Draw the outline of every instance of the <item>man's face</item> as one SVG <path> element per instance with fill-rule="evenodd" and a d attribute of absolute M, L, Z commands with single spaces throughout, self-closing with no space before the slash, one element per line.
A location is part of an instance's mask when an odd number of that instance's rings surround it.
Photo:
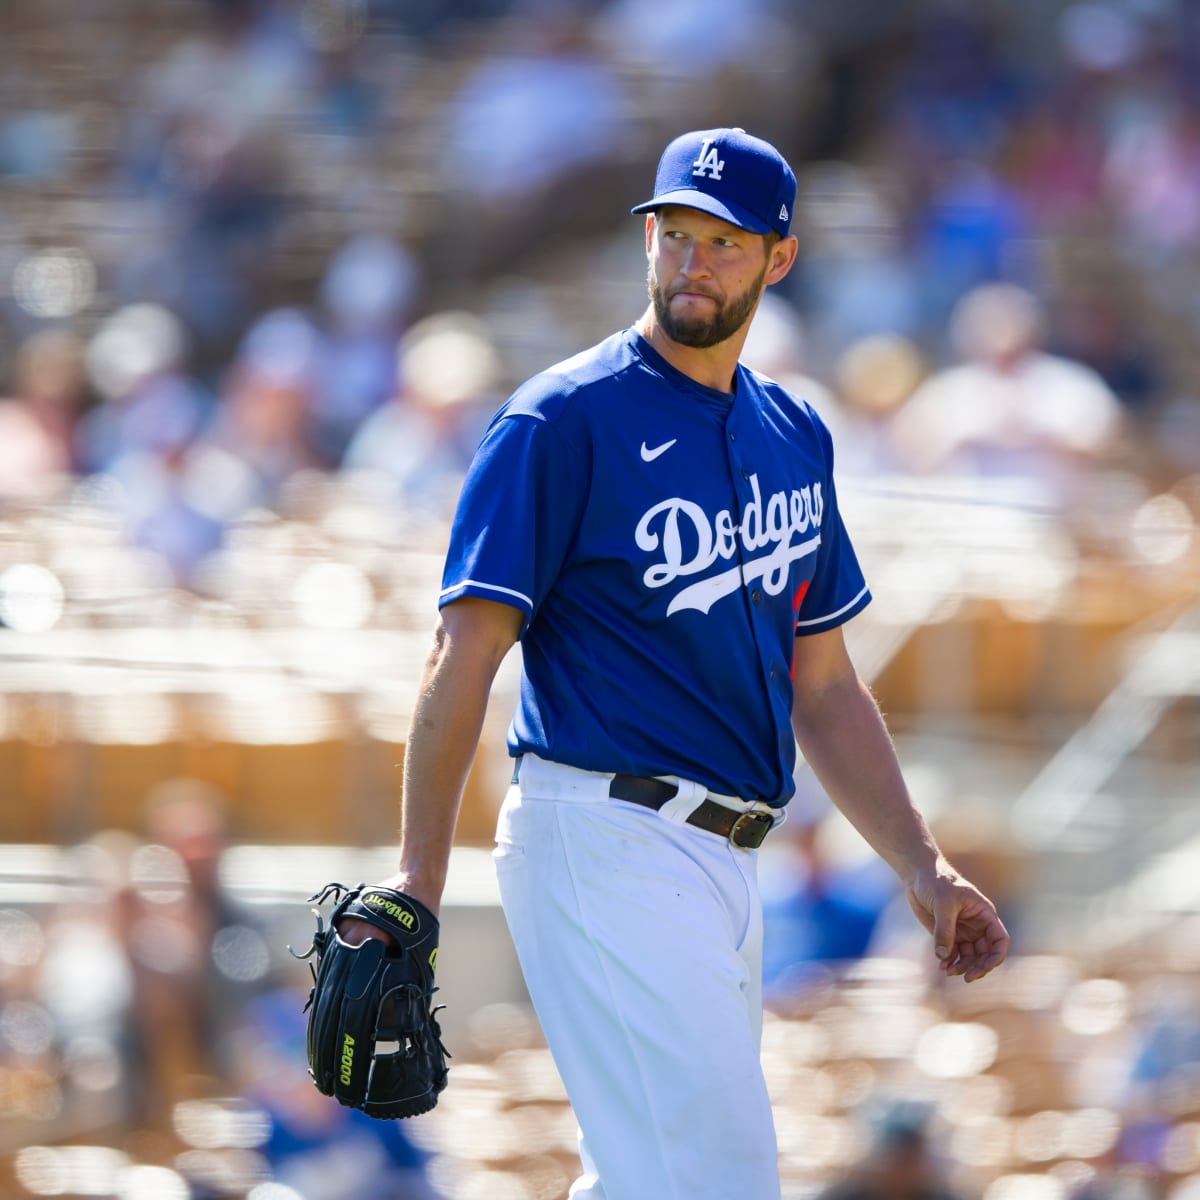
<path fill-rule="evenodd" d="M 764 238 L 694 209 L 669 206 L 658 213 L 647 235 L 648 289 L 659 326 L 675 343 L 695 348 L 709 348 L 731 338 L 752 316 L 762 292 L 770 260 Z"/>

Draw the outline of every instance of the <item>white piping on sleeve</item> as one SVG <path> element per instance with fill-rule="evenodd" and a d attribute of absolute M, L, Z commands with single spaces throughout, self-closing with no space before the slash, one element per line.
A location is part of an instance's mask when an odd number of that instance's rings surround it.
<path fill-rule="evenodd" d="M 853 608 L 870 589 L 865 584 L 858 594 L 850 601 L 834 612 L 825 615 L 817 618 L 796 622 L 796 628 L 820 624 L 834 619 Z"/>
<path fill-rule="evenodd" d="M 452 593 L 470 587 L 495 592 L 518 599 L 528 609 L 532 611 L 532 599 L 516 590 L 472 579 L 460 581 L 449 587 L 443 589 L 439 594 L 439 600 Z"/>

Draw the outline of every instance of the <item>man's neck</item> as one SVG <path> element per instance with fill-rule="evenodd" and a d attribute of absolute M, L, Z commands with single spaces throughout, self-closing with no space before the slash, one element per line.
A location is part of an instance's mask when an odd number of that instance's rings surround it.
<path fill-rule="evenodd" d="M 703 348 L 688 347 L 669 337 L 658 322 L 651 305 L 637 323 L 635 327 L 642 337 L 674 368 L 701 385 L 727 394 L 734 392 L 734 380 L 738 360 L 748 332 L 748 323 L 731 337 L 714 346 Z"/>

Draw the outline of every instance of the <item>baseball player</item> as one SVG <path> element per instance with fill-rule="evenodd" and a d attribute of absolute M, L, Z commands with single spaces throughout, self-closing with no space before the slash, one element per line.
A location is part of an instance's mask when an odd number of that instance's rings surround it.
<path fill-rule="evenodd" d="M 789 232 L 797 184 L 777 149 L 737 128 L 684 133 L 662 153 L 653 197 L 632 210 L 643 215 L 650 304 L 636 324 L 526 382 L 499 411 L 482 439 L 458 503 L 445 569 L 439 617 L 406 748 L 399 871 L 387 882 L 438 910 L 456 817 L 496 668 L 517 639 L 522 647 L 521 697 L 507 738 L 515 769 L 499 818 L 495 856 L 503 905 L 531 998 L 580 1125 L 582 1172 L 569 1193 L 579 1200 L 767 1200 L 780 1194 L 772 1114 L 760 1064 L 762 927 L 755 852 L 786 813 L 797 743 L 830 796 L 901 879 L 944 972 L 975 981 L 1004 960 L 1009 938 L 993 904 L 947 863 L 910 800 L 882 716 L 848 658 L 840 628 L 871 599 L 839 512 L 829 434 L 809 405 L 737 361 L 760 295 L 792 268 L 799 244 Z M 369 935 L 347 922 L 346 939 Z"/>

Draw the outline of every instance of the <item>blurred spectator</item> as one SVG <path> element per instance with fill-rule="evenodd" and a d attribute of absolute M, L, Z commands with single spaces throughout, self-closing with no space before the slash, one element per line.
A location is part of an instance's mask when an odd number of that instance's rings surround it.
<path fill-rule="evenodd" d="M 301 32 L 313 55 L 304 79 L 311 96 L 309 118 L 316 133 L 341 143 L 339 150 L 352 156 L 357 148 L 369 148 L 385 114 L 388 86 L 395 78 L 395 63 L 386 61 L 392 48 L 386 40 L 363 37 L 367 30 L 366 6 L 342 3 L 309 7 L 300 18 Z"/>
<path fill-rule="evenodd" d="M 789 846 L 796 859 L 791 863 L 792 883 L 764 895 L 764 992 L 771 1002 L 785 1005 L 831 973 L 836 972 L 871 952 L 873 932 L 895 891 L 890 881 L 868 863 L 840 860 L 828 848 L 829 830 L 821 823 L 803 823 L 789 835 Z"/>
<path fill-rule="evenodd" d="M 1175 975 L 1165 974 L 1151 981 L 1145 989 L 1134 1026 L 1135 1034 L 1125 1101 L 1131 1111 L 1150 1111 L 1156 1109 L 1163 1114 L 1192 1109 L 1200 1092 L 1200 1015 L 1197 1011 L 1198 982 L 1193 973 Z"/>
<path fill-rule="evenodd" d="M 970 156 L 986 159 L 1000 149 L 1011 123 L 1025 104 L 1025 88 L 1017 64 L 1003 41 L 1004 26 L 992 21 L 987 10 L 942 1 L 921 6 L 912 31 L 912 41 L 888 90 L 887 110 L 904 154 L 914 154 L 920 163 L 950 162 Z"/>
<path fill-rule="evenodd" d="M 904 226 L 907 216 L 896 194 L 896 182 L 884 172 L 869 170 L 859 164 L 841 161 L 820 163 L 798 173 L 797 219 L 802 251 L 796 267 L 803 291 L 796 301 L 802 306 L 811 340 L 810 355 L 813 370 L 828 370 L 841 352 L 864 337 L 885 334 L 915 337 L 923 332 L 921 283 Z"/>
<path fill-rule="evenodd" d="M 853 839 L 839 845 L 838 838 L 847 828 L 807 767 L 800 763 L 796 773 L 797 792 L 789 805 L 789 819 L 779 831 L 780 839 L 762 859 L 762 878 L 764 934 L 764 992 L 770 1002 L 783 1008 L 850 963 L 868 954 L 877 922 L 897 892 L 895 879 L 879 861 L 861 852 L 863 844 Z"/>
<path fill-rule="evenodd" d="M 212 113 L 235 139 L 262 129 L 276 117 L 289 111 L 305 64 L 306 47 L 291 7 L 262 0 L 202 0 L 197 6 L 201 20 L 187 33 L 169 43 L 168 52 L 150 67 L 145 82 L 153 104 L 149 112 L 169 116 L 182 112 Z"/>
<path fill-rule="evenodd" d="M 834 386 L 842 414 L 840 441 L 835 434 L 836 468 L 842 476 L 869 478 L 903 473 L 906 467 L 895 445 L 894 424 L 897 416 L 925 376 L 926 366 L 920 351 L 911 340 L 895 334 L 880 334 L 856 341 L 840 355 L 834 367 Z"/>
<path fill-rule="evenodd" d="M 1039 307 L 1033 295 L 1011 284 L 987 284 L 969 292 L 955 308 L 951 337 L 965 361 L 936 372 L 917 389 L 895 419 L 896 443 L 905 463 L 918 472 L 932 472 L 984 479 L 1016 489 L 1023 500 L 1065 512 L 1081 493 L 1091 474 L 1113 457 L 1122 423 L 1119 402 L 1095 371 L 1044 351 L 1040 344 L 1043 332 Z"/>
<path fill-rule="evenodd" d="M 1095 199 L 1101 188 L 1104 143 L 1093 111 L 1082 99 L 1057 89 L 1054 102 L 1025 112 L 1014 130 L 1005 155 L 1006 173 L 1031 221 L 1039 227 L 1068 234 L 1079 229 L 1093 218 Z"/>
<path fill-rule="evenodd" d="M 921 8 L 913 19 L 906 52 L 883 84 L 884 100 L 879 121 L 887 135 L 882 141 L 882 156 L 896 176 L 895 186 L 905 197 L 905 222 L 911 243 L 910 279 L 917 292 L 920 308 L 920 328 L 863 329 L 859 333 L 894 332 L 935 341 L 955 301 L 967 290 L 990 279 L 1012 276 L 1015 247 L 1030 234 L 1022 198 L 1000 173 L 1000 159 L 1015 124 L 1030 103 L 1018 61 L 1004 37 L 1010 30 L 982 9 L 937 1 Z"/>
<path fill-rule="evenodd" d="M 1118 301 L 1113 294 L 1118 289 L 1115 285 L 1100 288 L 1065 302 L 1057 321 L 1056 352 L 1089 367 L 1100 375 L 1130 416 L 1142 421 L 1151 415 L 1162 397 L 1164 384 L 1157 351 L 1141 333 L 1129 305 Z"/>
<path fill-rule="evenodd" d="M 32 334 L 17 348 L 9 396 L 0 400 L 0 495 L 21 498 L 48 497 L 53 487 L 71 474 L 75 467 L 73 432 L 87 399 L 86 376 L 83 367 L 83 347 L 78 337 L 64 329 L 48 328 Z"/>
<path fill-rule="evenodd" d="M 64 1090 L 57 1111 L 82 1124 L 102 1120 L 130 1126 L 144 1118 L 148 1097 L 142 1039 L 146 1034 L 137 1024 L 135 971 L 127 953 L 135 903 L 130 880 L 139 840 L 125 831 L 103 830 L 76 849 L 76 884 L 85 902 L 63 901 L 44 916 L 44 952 L 32 977 L 33 996 L 53 1021 L 54 1036 L 49 1046 L 64 1069 L 61 1074 Z"/>
<path fill-rule="evenodd" d="M 939 166 L 932 172 L 929 192 L 913 222 L 914 266 L 918 279 L 925 333 L 936 342 L 957 301 L 967 292 L 990 281 L 1013 277 L 1025 268 L 1018 251 L 1032 233 L 1021 197 L 990 164 L 966 157 Z"/>
<path fill-rule="evenodd" d="M 448 107 L 449 132 L 442 169 L 448 190 L 452 195 L 470 192 L 474 201 L 511 203 L 547 187 L 553 180 L 583 163 L 603 160 L 617 149 L 620 90 L 613 73 L 588 44 L 587 22 L 568 10 L 557 16 L 548 10 L 535 21 L 514 23 L 518 43 L 503 54 L 488 54 L 476 66 Z"/>
<path fill-rule="evenodd" d="M 76 430 L 76 450 L 82 473 L 108 476 L 118 484 L 122 515 L 130 542 L 158 554 L 176 582 L 187 584 L 197 566 L 220 546 L 226 522 L 219 505 L 222 497 L 195 477 L 194 449 L 208 429 L 214 409 L 213 397 L 184 369 L 189 345 L 186 331 L 175 314 L 155 304 L 124 306 L 103 322 L 87 346 L 86 359 L 89 376 L 101 402 L 82 418 Z"/>
<path fill-rule="evenodd" d="M 270 1118 L 270 1135 L 261 1150 L 269 1166 L 271 1180 L 296 1189 L 307 1200 L 438 1200 L 426 1172 L 428 1157 L 409 1139 L 407 1122 L 379 1120 L 344 1106 L 317 1091 L 307 1070 L 304 996 L 290 988 L 265 993 L 251 1004 L 239 1033 L 239 1073 L 242 1095 Z"/>
<path fill-rule="evenodd" d="M 218 878 L 225 838 L 222 796 L 196 780 L 176 779 L 159 784 L 149 795 L 145 839 L 126 831 L 106 830 L 91 839 L 76 852 L 79 895 L 63 902 L 46 920 L 45 951 L 34 978 L 34 995 L 54 1023 L 52 1047 L 60 1063 L 64 1094 L 58 1108 L 69 1122 L 85 1127 L 101 1123 L 129 1132 L 168 1133 L 176 1101 L 219 1093 L 232 1080 L 231 1034 L 240 1016 L 240 1005 L 263 985 L 270 953 L 253 917 L 230 897 Z"/>
<path fill-rule="evenodd" d="M 510 25 L 514 43 L 477 61 L 445 109 L 446 137 L 438 170 L 450 220 L 445 232 L 445 251 L 440 265 L 469 280 L 508 266 L 562 225 L 561 214 L 571 211 L 573 232 L 587 221 L 598 184 L 618 185 L 620 168 L 625 164 L 623 90 L 620 79 L 591 43 L 589 21 L 579 12 L 548 7 L 527 20 L 516 20 Z"/>
<path fill-rule="evenodd" d="M 189 444 L 206 422 L 206 397 L 199 385 L 186 374 L 186 362 L 190 348 L 188 331 L 175 313 L 158 304 L 140 303 L 120 307 L 102 321 L 87 344 L 85 360 L 88 376 L 100 402 L 79 421 L 75 452 L 83 472 L 110 472 L 126 457 L 174 452 Z"/>
<path fill-rule="evenodd" d="M 221 881 L 220 866 L 228 835 L 225 797 L 211 785 L 184 777 L 160 782 L 147 797 L 146 844 L 133 867 L 138 909 L 128 933 L 128 948 L 135 979 L 134 1006 L 147 1064 L 148 1118 L 168 1118 L 170 1104 L 181 1099 L 220 1093 L 234 1076 L 235 1061 L 231 1035 L 241 1018 L 241 1008 L 265 983 L 270 963 L 269 949 L 251 912 L 234 900 Z"/>
<path fill-rule="evenodd" d="M 1147 107 L 1141 118 L 1116 131 L 1105 165 L 1106 190 L 1135 247 L 1152 255 L 1154 264 L 1164 264 L 1175 251 L 1192 251 L 1200 234 L 1200 114 L 1194 101 L 1180 100 Z"/>
<path fill-rule="evenodd" d="M 723 68 L 760 66 L 772 36 L 780 36 L 782 31 L 770 21 L 770 5 L 761 0 L 747 0 L 739 6 L 737 23 L 722 22 L 727 11 L 720 0 L 662 0 L 650 7 L 633 0 L 616 0 L 606 5 L 596 20 L 597 36 L 613 58 L 656 73 L 706 79 L 705 86 L 712 87 Z M 713 27 L 723 23 L 722 37 L 713 36 Z"/>
<path fill-rule="evenodd" d="M 841 1180 L 819 1193 L 819 1200 L 962 1200 L 964 1193 L 951 1181 L 945 1164 L 936 1153 L 930 1129 L 933 1115 L 930 1107 L 914 1101 L 896 1101 L 882 1107 L 882 1111 L 872 1115 L 869 1150 Z"/>
<path fill-rule="evenodd" d="M 483 429 L 500 403 L 501 363 L 485 324 L 467 312 L 447 311 L 424 318 L 412 326 L 399 345 L 396 389 L 389 403 L 364 422 L 348 448 L 343 463 L 345 471 L 369 473 L 387 482 L 387 494 L 407 509 L 430 514 L 449 514 Z"/>
<path fill-rule="evenodd" d="M 419 283 L 416 260 L 406 249 L 387 238 L 360 234 L 342 245 L 328 265 L 320 290 L 324 320 L 318 389 L 314 393 L 311 418 L 313 442 L 323 462 L 336 468 L 359 425 L 388 399 L 394 386 L 397 348 Z"/>
<path fill-rule="evenodd" d="M 206 348 L 224 344 L 260 303 L 270 240 L 283 216 L 281 131 L 298 102 L 307 53 L 296 20 L 287 7 L 250 0 L 203 0 L 204 23 L 197 31 L 172 43 L 168 52 L 137 81 L 137 103 L 126 106 L 123 156 L 116 184 L 128 196 L 148 197 L 168 217 L 156 236 L 121 271 L 130 299 L 154 299 L 175 309 Z"/>
<path fill-rule="evenodd" d="M 70 115 L 55 108 L 46 95 L 48 81 L 38 78 L 35 72 L 6 69 L 0 77 L 0 175 L 28 180 L 53 180 L 64 175 L 75 142 L 76 130 Z"/>
<path fill-rule="evenodd" d="M 321 330 L 308 312 L 291 307 L 271 310 L 259 318 L 247 331 L 221 384 L 218 415 L 205 441 L 235 463 L 241 477 L 230 498 L 244 509 L 254 505 L 272 507 L 286 481 L 298 471 L 321 465 L 310 434 L 324 346 Z"/>

